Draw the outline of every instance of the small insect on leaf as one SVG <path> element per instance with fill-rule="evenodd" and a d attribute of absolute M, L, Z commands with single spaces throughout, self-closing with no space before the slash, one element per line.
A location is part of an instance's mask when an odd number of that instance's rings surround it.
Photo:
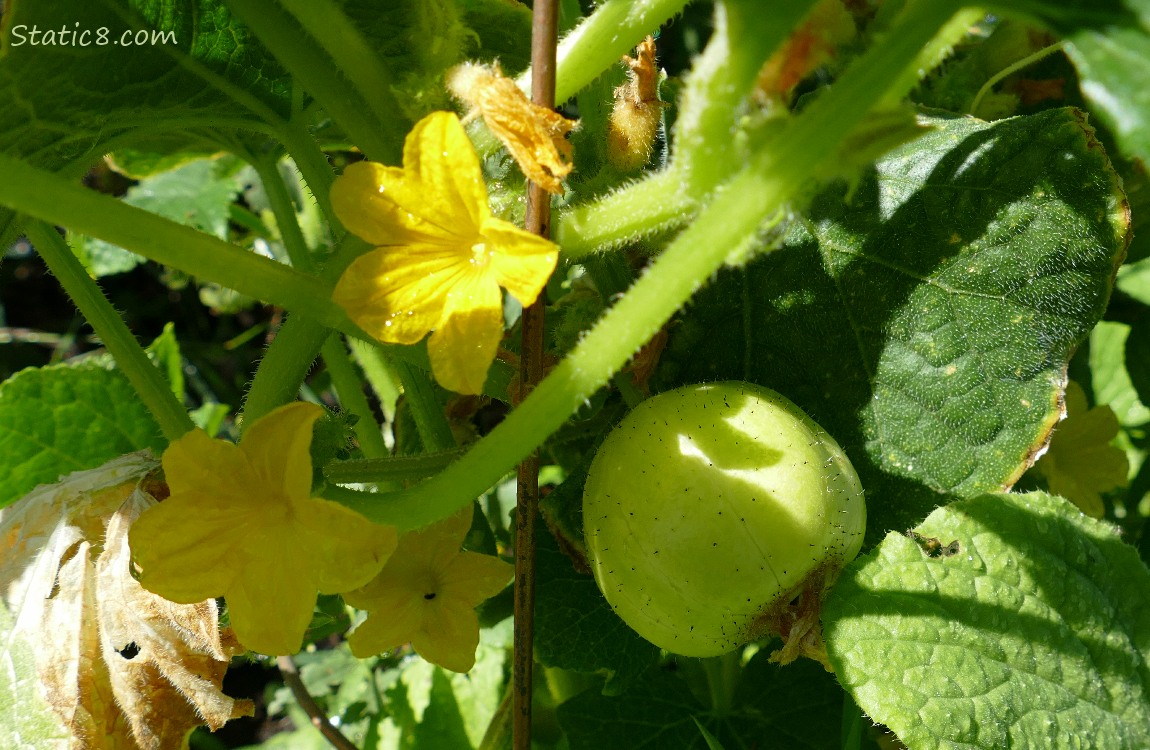
<path fill-rule="evenodd" d="M 956 539 L 944 546 L 938 538 L 932 537 L 927 537 L 912 530 L 907 530 L 906 535 L 918 544 L 925 555 L 931 558 L 949 557 L 958 554 L 961 550 L 961 543 Z"/>

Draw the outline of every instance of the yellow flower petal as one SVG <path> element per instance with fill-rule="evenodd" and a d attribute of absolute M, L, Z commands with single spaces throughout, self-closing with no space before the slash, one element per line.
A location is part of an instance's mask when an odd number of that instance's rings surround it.
<path fill-rule="evenodd" d="M 409 245 L 395 248 L 380 248 L 356 259 L 338 282 L 333 295 L 334 301 L 346 309 L 357 325 L 379 340 L 389 343 L 414 344 L 440 325 L 449 292 L 460 267 L 455 249 L 426 245 Z"/>
<path fill-rule="evenodd" d="M 321 594 L 339 593 L 361 587 L 375 577 L 397 546 L 398 535 L 394 527 L 385 527 L 367 522 L 362 515 L 335 502 L 314 498 L 299 504 L 297 524 L 299 528 L 307 530 L 306 536 L 300 540 L 301 549 L 306 551 L 308 562 L 316 572 L 316 586 Z M 348 550 L 359 550 L 361 554 L 348 556 Z"/>
<path fill-rule="evenodd" d="M 246 506 L 231 509 L 211 506 L 213 499 L 223 499 L 223 495 L 185 492 L 173 495 L 141 515 L 129 530 L 129 539 L 134 561 L 140 567 L 139 582 L 147 589 L 175 603 L 189 604 L 217 597 L 230 588 L 241 572 L 237 564 L 221 565 L 220 561 L 229 559 L 246 540 L 247 530 L 263 521 L 260 509 Z M 210 523 L 187 525 L 186 519 L 197 516 L 211 519 Z"/>
<path fill-rule="evenodd" d="M 457 555 L 443 575 L 443 583 L 440 588 L 440 593 L 447 598 L 467 603 L 470 607 L 474 607 L 503 590 L 513 578 L 514 567 L 501 559 L 488 555 L 465 551 Z"/>
<path fill-rule="evenodd" d="M 247 477 L 253 475 L 248 457 L 234 444 L 212 439 L 202 429 L 195 429 L 170 444 L 163 456 L 164 473 L 169 487 L 195 487 L 205 494 L 218 497 L 227 494 L 234 486 L 234 477 Z"/>
<path fill-rule="evenodd" d="M 524 306 L 532 304 L 547 282 L 555 268 L 558 258 L 558 248 L 554 243 L 502 220 L 491 218 L 483 224 L 483 236 L 498 249 L 493 254 L 491 262 L 498 284 L 504 288 Z"/>
<path fill-rule="evenodd" d="M 385 246 L 427 241 L 432 238 L 445 239 L 448 235 L 433 225 L 427 225 L 395 201 L 395 196 L 404 194 L 403 169 L 367 162 L 357 162 L 346 167 L 343 173 L 332 185 L 330 196 L 333 209 L 341 222 L 350 231 L 373 245 Z"/>
<path fill-rule="evenodd" d="M 473 609 L 478 603 L 501 590 L 512 577 L 512 566 L 496 558 L 459 550 L 471 524 L 473 508 L 469 508 L 428 527 L 402 535 L 395 553 L 378 576 L 364 587 L 344 594 L 345 602 L 372 613 L 348 638 L 354 654 L 361 657 L 389 650 L 409 641 L 422 657 L 452 671 L 466 672 L 473 666 L 479 635 L 478 621 Z"/>
<path fill-rule="evenodd" d="M 490 213 L 487 202 L 487 191 L 478 157 L 458 117 L 453 113 L 440 111 L 432 113 L 416 124 L 405 140 L 404 155 L 404 172 L 420 184 L 420 202 L 410 208 L 420 207 L 423 217 L 433 213 L 440 224 L 450 228 L 460 235 L 474 235 Z"/>
<path fill-rule="evenodd" d="M 316 599 L 316 588 L 310 560 L 303 554 L 269 555 L 265 552 L 272 544 L 282 548 L 294 540 L 262 534 L 252 539 L 253 553 L 244 561 L 242 575 L 224 592 L 231 624 L 238 639 L 249 649 L 269 655 L 291 654 L 299 651 L 305 633 L 312 616 Z"/>
<path fill-rule="evenodd" d="M 297 401 L 274 410 L 248 427 L 239 445 L 260 478 L 268 483 L 278 483 L 275 489 L 294 499 L 309 497 L 312 478 L 312 465 L 310 453 L 314 424 L 323 413 L 323 408 L 315 404 Z"/>
<path fill-rule="evenodd" d="M 273 655 L 298 651 L 319 591 L 334 593 L 361 585 L 376 575 L 397 543 L 395 529 L 375 525 L 343 506 L 310 497 L 312 473 L 309 451 L 313 423 L 321 413 L 320 406 L 293 404 L 277 409 L 249 427 L 240 446 L 209 438 L 200 430 L 174 441 L 162 459 L 171 492 L 170 498 L 144 512 L 131 528 L 129 539 L 142 586 L 175 602 L 189 602 L 222 596 L 228 601 L 237 638 L 248 647 Z"/>
<path fill-rule="evenodd" d="M 381 598 L 381 607 L 378 614 L 372 615 L 348 635 L 348 643 L 353 654 L 360 659 L 393 650 L 411 641 L 413 634 L 418 632 L 422 624 L 423 609 L 421 600 L 417 598 L 403 597 L 391 602 Z"/>
<path fill-rule="evenodd" d="M 496 355 L 503 332 L 503 317 L 501 299 L 498 286 L 490 279 L 477 276 L 461 279 L 453 289 L 444 313 L 444 321 L 428 341 L 428 352 L 435 378 L 445 387 L 462 394 L 477 394 L 482 392 L 488 370 Z"/>
<path fill-rule="evenodd" d="M 412 646 L 421 657 L 446 669 L 461 673 L 469 671 L 475 665 L 475 653 L 479 643 L 479 623 L 473 608 L 458 602 L 447 602 L 431 610 L 431 616 L 425 615 L 422 628 L 412 640 Z"/>

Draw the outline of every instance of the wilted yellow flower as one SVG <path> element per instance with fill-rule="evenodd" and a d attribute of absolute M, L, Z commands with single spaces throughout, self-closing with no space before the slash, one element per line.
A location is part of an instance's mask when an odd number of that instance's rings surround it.
<path fill-rule="evenodd" d="M 397 543 L 396 529 L 375 525 L 347 507 L 311 496 L 312 466 L 309 451 L 313 424 L 323 412 L 320 406 L 298 402 L 278 408 L 251 425 L 238 445 L 211 438 L 199 428 L 172 443 L 163 455 L 163 466 L 171 493 L 167 499 L 144 512 L 131 527 L 129 537 L 133 560 L 140 567 L 139 582 L 147 589 L 176 603 L 193 603 L 223 595 L 237 639 L 251 650 L 273 655 L 298 652 L 313 612 L 317 592 L 338 593 L 362 586 L 378 573 Z"/>
<path fill-rule="evenodd" d="M 526 307 L 534 302 L 557 264 L 558 250 L 554 244 L 491 215 L 479 161 L 457 115 L 438 111 L 418 122 L 405 141 L 403 169 L 363 161 L 349 166 L 333 186 L 330 197 L 337 216 L 349 230 L 377 247 L 352 263 L 337 284 L 333 297 L 360 327 L 380 341 L 413 345 L 431 331 L 428 348 L 434 375 L 443 386 L 460 393 L 479 394 L 503 333 L 501 286 Z"/>
<path fill-rule="evenodd" d="M 469 118 L 475 115 L 482 117 L 489 130 L 500 140 L 528 178 L 553 194 L 563 193 L 561 181 L 571 170 L 572 146 L 565 136 L 578 125 L 549 108 L 532 103 L 514 81 L 502 75 L 498 65 L 491 67 L 466 62 L 448 73 L 447 86 L 456 97 L 470 108 Z"/>
<path fill-rule="evenodd" d="M 474 666 L 476 649 L 479 642 L 479 626 L 474 607 L 502 590 L 513 577 L 513 566 L 495 557 L 461 550 L 461 545 L 471 525 L 473 510 L 469 507 L 455 515 L 423 529 L 402 535 L 396 551 L 378 577 L 362 588 L 343 595 L 346 602 L 371 614 L 349 635 L 349 644 L 354 655 L 362 658 L 410 643 L 424 659 L 452 671 L 467 672 Z"/>

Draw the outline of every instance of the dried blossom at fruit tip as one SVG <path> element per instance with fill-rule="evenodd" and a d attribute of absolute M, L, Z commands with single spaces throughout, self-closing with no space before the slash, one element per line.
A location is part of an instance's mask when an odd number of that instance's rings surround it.
<path fill-rule="evenodd" d="M 514 81 L 503 76 L 498 65 L 487 66 L 467 62 L 448 72 L 447 84 L 453 95 L 469 108 L 467 120 L 479 116 L 513 157 L 526 177 L 553 194 L 563 193 L 562 181 L 572 170 L 572 146 L 565 136 L 577 127 L 577 122 L 563 117 L 551 109 L 532 103 Z"/>
<path fill-rule="evenodd" d="M 474 510 L 470 507 L 431 526 L 402 535 L 395 553 L 378 576 L 361 589 L 344 594 L 345 601 L 355 607 L 369 611 L 368 618 L 349 634 L 349 644 L 354 655 L 362 658 L 394 649 L 408 643 L 426 660 L 453 671 L 466 672 L 474 666 L 476 649 L 479 642 L 479 623 L 474 609 L 480 603 L 503 590 L 512 579 L 513 566 L 495 557 L 460 549 L 471 524 Z"/>
<path fill-rule="evenodd" d="M 313 425 L 322 413 L 322 406 L 298 402 L 274 410 L 251 425 L 238 445 L 212 438 L 199 428 L 174 441 L 163 454 L 163 466 L 171 493 L 167 499 L 141 515 L 129 532 L 133 560 L 139 569 L 139 582 L 147 589 L 174 602 L 184 603 L 224 596 L 231 622 L 238 639 L 249 649 L 274 656 L 298 651 L 312 616 L 317 593 L 338 593 L 359 587 L 376 575 L 396 546 L 396 529 L 375 524 L 340 504 L 311 496 L 312 464 L 309 451 Z"/>
<path fill-rule="evenodd" d="M 649 36 L 636 48 L 636 57 L 623 56 L 622 61 L 628 68 L 628 81 L 614 90 L 615 101 L 609 121 L 608 138 L 608 157 L 615 168 L 624 171 L 633 171 L 646 165 L 650 159 L 662 120 L 662 113 L 665 103 L 660 100 L 658 94 L 659 72 L 655 62 L 656 48 L 654 38 Z"/>
<path fill-rule="evenodd" d="M 362 329 L 382 342 L 414 345 L 430 332 L 428 351 L 434 376 L 442 386 L 462 394 L 479 394 L 504 332 L 502 287 L 525 307 L 533 303 L 546 284 L 558 261 L 557 245 L 491 215 L 479 160 L 456 114 L 437 111 L 417 123 L 405 141 L 403 169 L 364 161 L 349 166 L 332 187 L 331 200 L 338 218 L 352 232 L 376 247 L 350 264 L 335 288 L 334 299 Z"/>

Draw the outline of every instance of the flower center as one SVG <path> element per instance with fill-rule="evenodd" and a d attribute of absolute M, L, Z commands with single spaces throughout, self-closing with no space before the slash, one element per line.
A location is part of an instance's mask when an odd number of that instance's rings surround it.
<path fill-rule="evenodd" d="M 472 265 L 481 267 L 486 266 L 493 254 L 493 252 L 487 249 L 485 242 L 476 242 L 471 247 L 471 256 L 468 261 Z"/>

